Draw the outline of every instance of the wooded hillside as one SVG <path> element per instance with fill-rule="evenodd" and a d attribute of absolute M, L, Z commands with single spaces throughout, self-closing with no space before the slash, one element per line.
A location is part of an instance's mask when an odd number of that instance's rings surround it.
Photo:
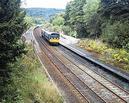
<path fill-rule="evenodd" d="M 51 18 L 50 17 L 56 14 L 64 11 L 63 9 L 47 8 L 26 8 L 26 12 L 28 16 L 37 17 L 43 17 L 47 20 Z"/>

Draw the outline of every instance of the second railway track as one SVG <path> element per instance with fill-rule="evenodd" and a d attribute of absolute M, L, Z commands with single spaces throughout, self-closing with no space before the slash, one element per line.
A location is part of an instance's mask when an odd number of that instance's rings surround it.
<path fill-rule="evenodd" d="M 86 67 L 81 65 L 78 65 L 63 55 L 59 52 L 54 49 L 46 43 L 46 41 L 41 38 L 39 34 L 35 35 L 36 38 L 39 43 L 39 44 L 43 51 L 46 55 L 57 68 L 65 77 L 77 90 L 83 97 L 84 98 L 85 98 L 87 102 L 96 103 L 129 103 L 129 93 L 124 90 L 118 86 L 107 80 L 101 76 L 100 76 L 96 73 L 92 71 Z"/>
<path fill-rule="evenodd" d="M 75 61 L 73 58 L 69 57 L 67 53 L 64 53 L 56 48 L 55 50 L 58 51 L 58 54 L 56 55 L 60 54 L 64 55 L 64 59 L 65 58 L 72 63 L 77 67 L 78 67 L 78 69 L 82 70 L 80 71 L 84 73 L 84 76 L 86 74 L 90 76 L 94 79 L 100 83 L 112 92 L 116 94 L 121 97 L 127 101 L 129 101 L 129 92 L 121 87 L 117 84 L 112 81 L 109 80 L 105 77 L 94 70 L 90 69 L 92 67 L 85 65 L 87 64 L 82 63 L 82 65 L 78 62 L 80 61 L 76 59 Z"/>

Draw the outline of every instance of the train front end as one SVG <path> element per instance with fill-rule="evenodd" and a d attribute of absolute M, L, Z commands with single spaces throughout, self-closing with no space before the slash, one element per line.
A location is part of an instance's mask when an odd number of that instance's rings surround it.
<path fill-rule="evenodd" d="M 59 44 L 60 34 L 56 33 L 51 33 L 51 35 L 49 41 L 51 44 Z"/>

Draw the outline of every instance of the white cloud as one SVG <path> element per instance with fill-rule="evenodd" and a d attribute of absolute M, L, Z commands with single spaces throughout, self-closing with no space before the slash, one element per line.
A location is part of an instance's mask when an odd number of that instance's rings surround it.
<path fill-rule="evenodd" d="M 23 7 L 31 8 L 32 7 L 36 7 L 49 8 L 63 8 L 64 9 L 66 5 L 69 1 L 72 1 L 70 0 L 24 0 L 26 3 L 23 4 L 27 4 Z"/>

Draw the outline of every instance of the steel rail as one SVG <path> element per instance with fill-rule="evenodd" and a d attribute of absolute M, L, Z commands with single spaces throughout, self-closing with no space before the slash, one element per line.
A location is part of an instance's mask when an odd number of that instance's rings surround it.
<path fill-rule="evenodd" d="M 122 98 L 120 95 L 122 95 L 122 93 L 121 92 L 118 94 L 115 93 L 116 91 L 111 90 L 111 88 L 109 88 L 106 86 L 105 85 L 109 85 L 111 83 L 111 85 L 114 85 L 110 87 L 116 86 L 117 88 L 116 89 L 120 89 L 122 92 L 125 92 L 126 95 L 128 95 L 128 96 L 126 96 L 127 97 L 126 100 L 127 100 L 127 102 L 129 102 L 129 92 L 124 89 L 115 83 L 114 83 L 103 76 L 99 74 L 95 70 L 92 70 L 90 69 L 90 71 L 93 71 L 95 74 L 97 74 L 98 76 L 101 76 L 99 78 L 101 78 L 107 81 L 106 82 L 110 82 L 106 84 L 104 83 L 105 81 L 102 81 L 103 80 L 100 81 L 96 79 L 96 78 L 87 73 L 86 71 L 79 66 L 76 63 L 71 60 L 69 58 L 65 56 L 65 54 L 63 54 L 64 58 L 65 58 L 70 61 L 73 64 L 82 70 L 84 72 L 88 75 L 100 83 L 107 88 L 109 90 L 114 93 L 118 96 Z M 90 68 L 88 66 L 83 63 L 80 63 L 86 66 L 86 68 Z M 78 60 L 75 60 L 79 62 Z M 102 82 L 103 82 L 104 84 L 102 84 Z M 55 49 L 56 51 L 59 52 Z M 113 89 L 115 89 L 114 87 Z M 125 96 L 124 94 L 123 96 Z M 121 94 L 119 95 L 119 94 Z M 104 84 L 105 84 L 105 85 Z M 124 97 L 123 97 L 124 98 Z"/>
<path fill-rule="evenodd" d="M 126 103 L 128 102 L 124 100 L 126 99 L 124 99 L 112 91 L 100 82 L 93 77 L 87 73 L 85 71 L 85 73 L 94 79 L 102 85 L 111 92 L 122 100 L 126 102 L 124 103 Z M 54 53 L 50 50 L 49 50 L 48 45 L 48 43 L 47 45 L 45 41 L 44 43 L 46 48 L 51 52 L 51 54 Z M 57 57 L 55 57 L 59 60 L 60 60 L 61 63 L 61 60 Z M 70 68 L 65 67 L 68 69 Z M 83 82 L 80 78 L 79 79 Z M 102 99 L 104 98 L 99 97 Z M 40 41 L 43 42 L 43 41 L 44 40 Z M 78 77 L 75 73 L 74 75 L 76 75 Z M 78 67 L 77 64 L 76 66 Z M 70 71 L 73 73 L 71 70 Z M 54 55 L 55 54 L 53 54 L 53 55 Z M 63 64 L 63 63 L 62 62 L 62 64 Z M 80 68 L 80 67 L 79 66 L 79 68 Z M 84 70 L 83 69 L 83 71 L 84 71 Z"/>
<path fill-rule="evenodd" d="M 115 95 L 117 94 L 112 93 Z M 121 97 L 120 98 L 124 101 Z M 81 81 L 83 82 L 82 79 Z M 96 94 L 95 91 L 94 93 Z M 102 99 L 101 96 L 100 98 Z M 47 46 L 48 46 L 48 45 L 47 44 Z M 47 47 L 46 46 L 46 48 L 47 48 Z M 59 58 L 58 57 L 58 59 L 59 59 Z M 75 75 L 75 74 L 74 73 L 74 75 Z M 80 78 L 79 77 L 79 79 L 80 79 Z"/>
<path fill-rule="evenodd" d="M 68 45 L 65 45 L 65 44 L 61 42 L 60 45 L 64 47 L 65 48 L 66 48 L 71 51 L 83 58 L 92 63 L 103 68 L 104 69 L 109 71 L 113 73 L 119 77 L 124 79 L 125 80 L 129 82 L 129 73 L 128 73 L 117 68 L 110 65 L 105 64 L 100 62 L 100 61 L 94 59 L 89 56 L 88 56 L 76 49 Z"/>
<path fill-rule="evenodd" d="M 52 64 L 56 67 L 61 74 L 63 74 L 63 76 L 64 76 L 67 81 L 73 86 L 75 90 L 77 90 L 80 95 L 88 102 L 86 103 L 91 103 L 87 98 L 87 97 L 80 92 L 78 88 L 76 88 L 76 86 L 66 77 L 67 76 L 62 73 L 63 72 L 59 70 L 61 69 L 50 59 L 49 59 Z M 46 53 L 46 52 L 43 53 L 49 58 Z M 45 49 L 41 48 L 42 51 L 45 51 L 43 50 Z M 39 38 L 36 37 L 37 41 Z M 40 43 L 42 42 L 40 41 L 39 39 Z"/>

